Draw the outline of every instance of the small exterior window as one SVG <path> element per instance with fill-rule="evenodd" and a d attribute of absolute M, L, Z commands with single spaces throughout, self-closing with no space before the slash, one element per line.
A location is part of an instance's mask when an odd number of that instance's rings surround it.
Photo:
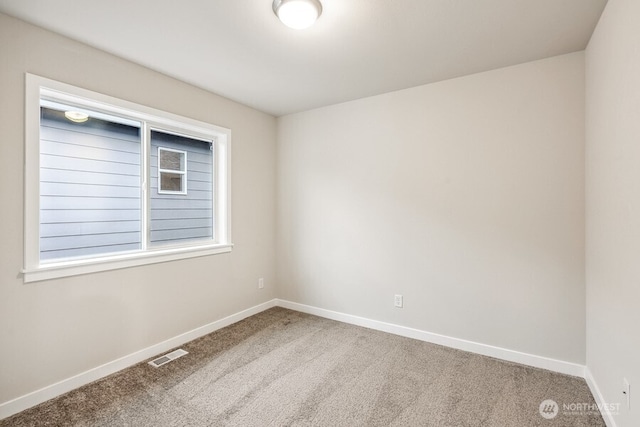
<path fill-rule="evenodd" d="M 163 147 L 158 147 L 158 193 L 163 194 L 187 194 L 187 181 L 186 176 L 187 172 L 187 152 Z"/>
<path fill-rule="evenodd" d="M 24 281 L 28 282 L 227 252 L 231 251 L 229 175 L 231 133 L 228 129 L 135 104 L 40 77 L 27 74 L 26 85 L 25 250 Z"/>

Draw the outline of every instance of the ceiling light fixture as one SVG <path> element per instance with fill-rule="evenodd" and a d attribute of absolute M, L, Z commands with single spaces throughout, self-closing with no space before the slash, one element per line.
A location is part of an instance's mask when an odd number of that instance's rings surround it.
<path fill-rule="evenodd" d="M 309 27 L 314 24 L 322 12 L 322 6 L 319 0 L 273 0 L 273 11 L 283 24 L 294 29 L 304 29 Z"/>
<path fill-rule="evenodd" d="M 67 119 L 73 122 L 78 123 L 82 123 L 87 121 L 89 117 L 88 114 L 76 111 L 66 111 L 64 114 Z"/>

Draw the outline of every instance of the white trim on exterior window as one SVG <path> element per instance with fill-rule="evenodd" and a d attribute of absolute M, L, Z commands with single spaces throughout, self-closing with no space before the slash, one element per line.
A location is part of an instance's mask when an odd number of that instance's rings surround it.
<path fill-rule="evenodd" d="M 181 259 L 211 255 L 231 251 L 231 207 L 230 198 L 231 130 L 126 101 L 34 75 L 26 73 L 25 104 L 25 179 L 24 267 L 22 271 L 25 283 Z M 59 104 L 76 108 L 81 112 L 87 111 L 117 118 L 124 124 L 136 123 L 141 124 L 142 145 L 141 149 L 142 235 L 142 246 L 140 250 L 90 257 L 63 260 L 44 263 L 40 261 L 40 115 L 41 99 L 43 106 Z M 212 184 L 212 206 L 213 227 L 212 238 L 181 244 L 166 245 L 158 247 L 149 245 L 150 232 L 149 191 L 150 129 L 212 142 L 213 169 Z M 184 190 L 186 193 L 186 156 L 185 152 L 184 179 Z"/>
<path fill-rule="evenodd" d="M 179 150 L 163 147 L 158 147 L 157 157 L 158 155 L 158 165 L 157 163 L 158 172 L 157 176 L 158 182 L 158 194 L 172 194 L 187 195 L 187 151 Z M 162 152 L 171 152 L 180 154 L 184 160 L 180 162 L 180 169 L 172 169 L 162 168 L 161 165 Z M 162 178 L 162 174 L 172 174 L 180 176 L 180 191 L 163 189 L 162 186 L 163 182 Z"/>

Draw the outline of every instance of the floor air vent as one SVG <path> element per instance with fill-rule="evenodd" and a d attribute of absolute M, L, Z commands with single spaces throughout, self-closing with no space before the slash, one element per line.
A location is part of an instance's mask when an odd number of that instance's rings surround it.
<path fill-rule="evenodd" d="M 148 363 L 152 366 L 156 367 L 156 368 L 161 366 L 184 355 L 188 354 L 188 352 L 181 349 L 179 349 L 172 352 L 155 359 L 149 362 Z"/>

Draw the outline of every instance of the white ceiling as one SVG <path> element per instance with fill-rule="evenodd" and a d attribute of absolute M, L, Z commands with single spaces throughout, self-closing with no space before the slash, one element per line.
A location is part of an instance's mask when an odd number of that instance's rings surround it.
<path fill-rule="evenodd" d="M 323 14 L 314 26 L 306 30 L 292 30 L 280 23 L 272 12 L 271 0 L 0 0 L 0 11 L 73 38 L 208 90 L 277 116 L 552 56 L 584 49 L 607 0 L 323 0 Z"/>

